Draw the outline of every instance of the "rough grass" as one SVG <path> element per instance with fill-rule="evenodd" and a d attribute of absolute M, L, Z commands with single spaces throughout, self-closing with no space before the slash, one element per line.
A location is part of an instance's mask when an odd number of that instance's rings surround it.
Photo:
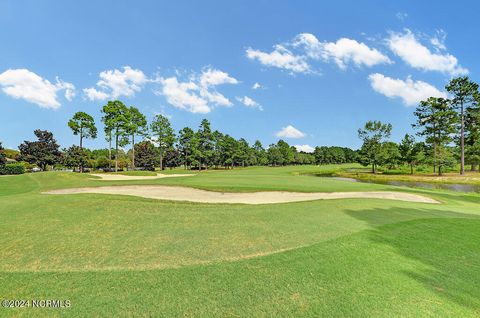
<path fill-rule="evenodd" d="M 399 190 L 390 186 L 346 182 L 302 175 L 308 173 L 339 169 L 331 167 L 248 168 L 229 171 L 203 171 L 194 177 L 135 181 L 95 181 L 84 175 L 69 173 L 38 173 L 0 179 L 0 297 L 8 299 L 35 299 L 39 298 L 70 299 L 73 307 L 66 309 L 0 309 L 0 316 L 49 316 L 62 315 L 79 317 L 94 316 L 186 316 L 191 317 L 234 316 L 362 316 L 474 317 L 480 315 L 480 196 L 421 190 L 411 191 L 427 194 L 441 201 L 440 205 L 365 199 L 321 201 L 256 206 L 204 204 L 150 200 L 132 197 L 101 195 L 48 196 L 39 193 L 47 189 L 114 184 L 174 184 L 214 190 L 235 191 L 285 190 L 292 191 L 338 191 Z"/>
<path fill-rule="evenodd" d="M 391 173 L 383 173 L 373 174 L 368 171 L 339 171 L 334 174 L 343 177 L 355 178 L 366 181 L 378 181 L 382 182 L 389 181 L 404 181 L 415 182 L 438 183 L 461 184 L 467 184 L 480 185 L 480 172 L 466 172 L 465 175 L 460 175 L 456 172 L 445 173 L 441 176 L 431 173 L 416 173 L 412 175 L 407 172 L 395 174 Z"/>

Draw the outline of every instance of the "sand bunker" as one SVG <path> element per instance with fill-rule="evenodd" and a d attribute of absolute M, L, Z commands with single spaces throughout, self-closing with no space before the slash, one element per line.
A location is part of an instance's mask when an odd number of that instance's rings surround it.
<path fill-rule="evenodd" d="M 117 174 L 89 174 L 92 176 L 99 177 L 104 181 L 118 181 L 139 180 L 147 180 L 164 178 L 179 177 L 187 177 L 196 175 L 194 174 L 158 174 L 155 176 L 133 176 Z M 94 179 L 97 180 L 99 179 Z"/>
<path fill-rule="evenodd" d="M 268 204 L 294 202 L 314 200 L 337 199 L 360 198 L 383 199 L 425 203 L 440 203 L 431 198 L 415 194 L 400 192 L 390 192 L 386 191 L 378 192 L 360 192 L 306 193 L 277 191 L 244 193 L 218 192 L 202 190 L 192 188 L 173 186 L 149 185 L 135 185 L 133 186 L 114 186 L 62 189 L 45 192 L 47 194 L 77 194 L 84 193 L 107 194 L 130 195 L 153 199 L 196 202 L 207 203 L 229 203 L 252 204 Z"/>

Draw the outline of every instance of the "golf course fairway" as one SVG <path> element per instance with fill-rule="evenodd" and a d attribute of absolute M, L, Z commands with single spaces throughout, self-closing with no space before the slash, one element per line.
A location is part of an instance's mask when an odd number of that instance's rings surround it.
<path fill-rule="evenodd" d="M 0 316 L 37 317 L 143 316 L 190 317 L 347 317 L 478 317 L 480 313 L 480 195 L 349 182 L 312 176 L 334 170 L 340 166 L 321 166 L 253 167 L 241 169 L 193 172 L 176 169 L 163 173 L 192 175 L 171 178 L 101 179 L 85 173 L 49 172 L 0 177 L 0 295 L 2 299 L 68 299 L 72 304 L 67 308 L 0 308 Z M 269 192 L 308 193 L 347 193 L 390 192 L 433 199 L 439 203 L 413 202 L 375 198 L 342 198 L 269 204 L 205 203 L 146 198 L 139 196 L 91 193 L 48 195 L 44 192 L 108 186 L 112 187 L 163 186 L 242 194 Z"/>

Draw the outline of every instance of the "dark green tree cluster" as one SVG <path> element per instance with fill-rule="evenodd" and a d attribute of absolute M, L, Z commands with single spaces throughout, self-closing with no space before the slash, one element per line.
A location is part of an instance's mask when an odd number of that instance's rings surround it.
<path fill-rule="evenodd" d="M 379 121 L 370 121 L 365 124 L 364 128 L 358 130 L 358 136 L 363 142 L 362 146 L 356 155 L 357 161 L 365 166 L 371 166 L 372 173 L 376 173 L 379 166 L 389 169 L 394 169 L 402 165 L 408 165 L 412 174 L 414 173 L 414 168 L 419 165 L 425 163 L 425 144 L 421 142 L 416 142 L 413 136 L 406 134 L 399 144 L 388 140 L 391 134 L 392 129 L 392 125 L 383 123 Z"/>
<path fill-rule="evenodd" d="M 316 147 L 314 152 L 315 164 L 335 164 L 350 163 L 355 162 L 358 160 L 357 156 L 357 152 L 349 148 L 333 146 L 331 147 L 321 146 L 323 147 Z"/>
<path fill-rule="evenodd" d="M 257 139 L 252 146 L 243 138 L 238 139 L 211 128 L 210 122 L 204 118 L 196 130 L 186 126 L 176 133 L 167 117 L 159 114 L 149 123 L 144 115 L 134 106 L 127 106 L 118 100 L 108 102 L 101 109 L 106 141 L 108 142 L 108 148 L 91 150 L 84 147 L 84 139 L 96 139 L 98 131 L 93 117 L 85 112 L 76 112 L 67 124 L 74 134 L 79 136 L 79 144 L 65 149 L 61 152 L 50 131 L 34 131 L 39 140 L 34 142 L 25 141 L 20 147 L 20 159 L 39 166 L 44 171 L 48 165 L 59 165 L 83 172 L 85 168 L 111 170 L 113 165 L 115 171 L 126 168 L 154 170 L 156 166 L 161 169 L 182 166 L 186 169 L 202 170 L 212 168 L 221 168 L 228 169 L 256 165 L 264 165 L 279 166 L 295 164 L 321 164 L 355 162 L 356 152 L 348 148 L 334 147 L 317 147 L 314 153 L 300 152 L 284 140 L 280 140 L 266 148 Z M 122 149 L 131 144 L 127 153 Z"/>
<path fill-rule="evenodd" d="M 456 164 L 460 163 L 460 174 L 465 174 L 465 164 L 471 164 L 471 171 L 476 171 L 480 163 L 480 100 L 479 85 L 466 77 L 459 77 L 451 80 L 445 87 L 446 91 L 450 94 L 450 98 L 432 97 L 420 102 L 414 113 L 416 121 L 412 126 L 417 130 L 417 135 L 424 139 L 424 142 L 415 142 L 414 136 L 406 135 L 399 145 L 388 141 L 391 133 L 392 125 L 374 121 L 368 122 L 363 129 L 359 129 L 359 137 L 364 142 L 359 152 L 359 163 L 372 166 L 372 172 L 376 172 L 378 166 L 384 166 L 388 168 L 393 168 L 400 164 L 407 164 L 413 174 L 414 167 L 420 164 L 432 164 L 433 172 L 442 175 L 447 168 L 454 168 Z"/>
<path fill-rule="evenodd" d="M 479 129 L 480 123 L 480 100 L 479 85 L 465 76 L 452 79 L 445 88 L 450 95 L 449 99 L 433 97 L 421 102 L 415 112 L 417 120 L 413 126 L 418 129 L 418 135 L 423 136 L 428 147 L 428 159 L 432 163 L 434 171 L 441 175 L 445 167 L 453 167 L 459 160 L 460 164 L 460 174 L 465 174 L 465 164 L 471 164 L 471 170 L 476 170 L 480 162 L 480 133 Z"/>
<path fill-rule="evenodd" d="M 53 165 L 57 163 L 62 161 L 62 154 L 56 141 L 53 137 L 53 135 L 50 131 L 36 129 L 34 133 L 38 140 L 36 141 L 24 141 L 19 147 L 20 153 L 19 160 L 27 162 L 31 164 L 35 164 L 41 168 L 42 170 L 46 170 L 47 165 Z"/>

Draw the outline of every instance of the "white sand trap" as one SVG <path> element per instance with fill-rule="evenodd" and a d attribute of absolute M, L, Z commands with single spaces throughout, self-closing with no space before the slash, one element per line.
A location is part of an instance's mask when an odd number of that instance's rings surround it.
<path fill-rule="evenodd" d="M 92 176 L 99 177 L 104 181 L 118 181 L 139 180 L 148 180 L 164 178 L 181 177 L 187 177 L 196 175 L 194 174 L 158 174 L 155 176 L 133 176 L 117 174 L 89 174 Z M 97 180 L 99 179 L 94 179 Z"/>
<path fill-rule="evenodd" d="M 114 186 L 62 189 L 45 192 L 47 194 L 75 194 L 84 193 L 107 194 L 130 195 L 153 199 L 196 202 L 207 203 L 229 203 L 252 204 L 267 204 L 329 199 L 367 198 L 376 199 L 383 199 L 414 202 L 425 203 L 440 203 L 431 198 L 415 194 L 400 192 L 360 192 L 306 193 L 277 191 L 244 193 L 218 192 L 202 190 L 192 188 L 173 186 L 149 185 L 135 185 L 133 186 Z"/>

